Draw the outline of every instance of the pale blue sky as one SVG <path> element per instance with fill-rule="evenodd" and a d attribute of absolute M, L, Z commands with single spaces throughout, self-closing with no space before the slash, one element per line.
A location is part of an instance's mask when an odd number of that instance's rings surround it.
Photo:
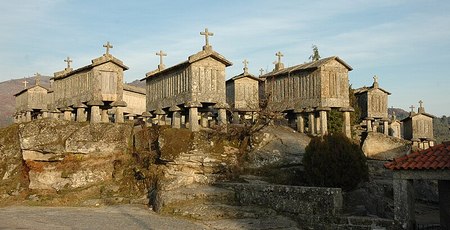
<path fill-rule="evenodd" d="M 206 27 L 215 34 L 210 40 L 214 49 L 235 64 L 227 69 L 227 78 L 241 73 L 244 59 L 249 60 L 249 71 L 258 76 L 260 67 L 271 71 L 277 50 L 284 53 L 283 61 L 287 67 L 308 61 L 312 44 L 318 45 L 321 57 L 339 56 L 354 68 L 350 73 L 350 82 L 355 87 L 372 84 L 372 75 L 378 75 L 381 87 L 391 92 L 388 105 L 408 110 L 410 104 L 418 105 L 418 100 L 423 100 L 426 111 L 437 116 L 450 115 L 450 11 L 450 1 L 412 0 L 301 1 L 297 0 L 269 1 L 254 0 L 200 1 L 130 1 L 50 0 L 17 0 L 1 2 L 0 7 L 0 81 L 30 76 L 37 72 L 49 76 L 65 67 L 64 59 L 69 55 L 73 60 L 73 68 L 89 65 L 91 60 L 104 53 L 103 43 L 110 41 L 114 47 L 110 52 L 131 68 L 125 72 L 125 80 L 129 82 L 144 77 L 145 73 L 155 69 L 160 61 L 155 53 L 161 49 L 169 55 L 164 59 L 167 67 L 186 60 L 188 56 L 200 51 L 205 39 L 198 34 Z"/>

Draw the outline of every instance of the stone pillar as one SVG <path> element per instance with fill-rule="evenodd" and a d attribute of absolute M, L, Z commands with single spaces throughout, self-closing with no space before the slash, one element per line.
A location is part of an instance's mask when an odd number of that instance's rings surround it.
<path fill-rule="evenodd" d="M 143 120 L 144 124 L 146 127 L 150 127 L 152 126 L 152 122 L 150 121 L 149 120 L 150 117 L 152 117 L 152 114 L 148 112 L 143 112 L 141 116 L 142 120 Z"/>
<path fill-rule="evenodd" d="M 331 108 L 327 107 L 321 107 L 316 109 L 319 111 L 320 123 L 320 132 L 322 135 L 326 135 L 328 132 L 328 127 L 327 120 L 328 122 L 327 116 L 327 112 L 331 111 Z"/>
<path fill-rule="evenodd" d="M 209 117 L 208 112 L 202 112 L 201 114 L 201 118 L 200 123 L 203 128 L 207 128 L 208 126 L 208 119 Z"/>
<path fill-rule="evenodd" d="M 74 108 L 76 108 L 76 119 L 74 119 L 78 122 L 83 122 L 87 121 L 86 113 L 85 108 L 86 110 L 87 106 L 80 102 L 79 102 L 74 105 Z"/>
<path fill-rule="evenodd" d="M 400 226 L 404 229 L 414 229 L 415 225 L 415 214 L 414 201 L 415 203 L 414 195 L 413 180 L 408 180 L 395 178 L 396 177 L 395 173 L 400 173 L 398 172 L 394 172 L 394 178 L 393 184 L 394 194 L 394 221 Z"/>
<path fill-rule="evenodd" d="M 104 105 L 102 101 L 98 100 L 93 100 L 89 102 L 88 101 L 88 106 L 90 106 L 90 122 L 93 123 L 99 123 L 101 120 L 100 110 L 100 106 L 102 106 Z"/>
<path fill-rule="evenodd" d="M 314 131 L 315 127 L 314 123 L 315 121 L 314 114 L 314 110 L 310 108 L 308 109 L 307 109 L 304 111 L 308 113 L 308 132 L 312 135 L 316 134 L 315 133 L 315 129 Z"/>
<path fill-rule="evenodd" d="M 343 114 L 343 122 L 344 120 L 343 129 L 344 129 L 343 131 L 346 136 L 346 137 L 350 138 L 352 137 L 351 122 L 350 116 L 350 112 L 354 112 L 354 109 L 351 107 L 347 107 L 343 108 L 340 108 L 339 111 L 341 111 Z"/>
<path fill-rule="evenodd" d="M 51 118 L 55 119 L 59 119 L 59 117 L 60 111 L 56 108 L 54 108 L 51 112 Z"/>
<path fill-rule="evenodd" d="M 198 102 L 194 101 L 195 102 L 189 102 L 185 104 L 185 107 L 189 108 L 189 127 L 190 131 L 194 132 L 200 130 L 198 119 L 198 108 L 202 106 L 202 104 Z"/>
<path fill-rule="evenodd" d="M 221 108 L 219 109 L 218 110 L 218 124 L 221 125 L 226 125 L 227 123 L 227 117 L 226 110 L 225 108 Z"/>
<path fill-rule="evenodd" d="M 304 119 L 301 113 L 297 113 L 296 116 L 296 121 L 297 131 L 300 133 L 304 133 Z"/>
<path fill-rule="evenodd" d="M 47 109 L 43 109 L 41 110 L 42 116 L 42 118 L 48 118 L 48 110 Z"/>
<path fill-rule="evenodd" d="M 161 109 L 163 108 L 159 108 L 155 111 L 156 117 L 156 121 L 158 125 L 165 125 L 165 119 L 164 119 L 166 114 L 164 110 Z"/>
<path fill-rule="evenodd" d="M 367 128 L 367 132 L 371 132 L 373 131 L 372 126 L 372 122 L 373 118 L 365 118 Z"/>
<path fill-rule="evenodd" d="M 388 119 L 384 119 L 382 120 L 383 124 L 383 132 L 385 135 L 389 135 L 389 132 Z"/>
<path fill-rule="evenodd" d="M 110 105 L 113 107 L 115 107 L 114 113 L 115 111 L 114 117 L 115 123 L 124 123 L 124 109 L 127 105 L 127 103 L 123 101 L 115 101 Z"/>
<path fill-rule="evenodd" d="M 172 112 L 172 116 L 171 123 L 172 128 L 176 128 L 177 129 L 181 128 L 181 114 L 180 112 L 181 110 L 182 109 L 175 105 L 169 108 L 169 112 Z"/>
<path fill-rule="evenodd" d="M 448 180 L 439 180 L 438 183 L 439 202 L 440 212 L 440 225 L 441 229 L 450 229 L 450 181 Z"/>
<path fill-rule="evenodd" d="M 101 108 L 101 122 L 104 123 L 109 123 L 109 119 L 108 110 L 107 108 L 103 108 L 102 110 Z"/>
<path fill-rule="evenodd" d="M 231 114 L 233 115 L 232 118 L 232 123 L 234 124 L 238 124 L 240 123 L 240 119 L 239 114 L 237 111 L 235 111 Z"/>
<path fill-rule="evenodd" d="M 25 119 L 26 117 L 25 121 L 28 122 L 32 120 L 31 114 L 32 110 L 27 110 L 26 112 Z"/>
<path fill-rule="evenodd" d="M 320 126 L 321 128 L 321 123 L 320 123 L 321 121 L 320 116 L 316 116 L 318 117 L 315 117 L 315 133 L 319 135 L 323 134 L 321 132 Z"/>
<path fill-rule="evenodd" d="M 72 109 L 73 111 L 73 109 L 69 107 L 64 107 L 66 108 L 62 108 L 61 110 L 63 113 L 63 120 L 70 121 L 71 121 Z"/>
<path fill-rule="evenodd" d="M 128 120 L 133 121 L 135 116 L 137 115 L 135 114 L 131 113 L 127 115 L 128 119 Z"/>

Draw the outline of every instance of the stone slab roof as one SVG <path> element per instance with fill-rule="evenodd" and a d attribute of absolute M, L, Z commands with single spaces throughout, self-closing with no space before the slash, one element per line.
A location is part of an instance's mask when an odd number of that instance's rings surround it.
<path fill-rule="evenodd" d="M 407 155 L 400 157 L 396 158 L 391 162 L 386 163 L 384 166 L 389 169 L 394 170 L 430 170 L 445 169 L 450 170 L 450 142 L 444 142 L 444 143 L 431 147 L 425 150 L 417 151 Z"/>
<path fill-rule="evenodd" d="M 128 70 L 129 69 L 125 64 L 124 66 L 123 62 L 110 54 L 104 54 L 104 55 L 98 58 L 91 60 L 92 64 L 82 67 L 72 71 L 66 71 L 68 72 L 63 71 L 57 72 L 53 78 L 50 78 L 54 80 L 61 79 L 62 79 L 77 73 L 87 70 L 89 70 L 96 66 L 109 62 L 111 62 L 119 66 L 124 70 Z M 61 75 L 57 74 L 61 72 Z"/>
<path fill-rule="evenodd" d="M 144 78 L 139 81 L 142 81 L 150 77 L 155 77 L 165 73 L 167 73 L 173 70 L 183 68 L 188 65 L 190 64 L 206 58 L 210 57 L 220 62 L 221 62 L 227 67 L 232 65 L 232 62 L 228 60 L 223 56 L 210 48 L 201 51 L 193 55 L 189 56 L 187 61 L 182 62 L 178 64 L 165 69 L 160 70 L 158 69 L 147 73 L 145 78 Z"/>
<path fill-rule="evenodd" d="M 248 73 L 242 73 L 238 75 L 231 78 L 226 81 L 226 82 L 233 81 L 246 77 L 250 78 L 254 80 L 260 81 L 264 81 L 264 80 L 253 75 Z"/>
<path fill-rule="evenodd" d="M 391 95 L 391 93 L 381 88 L 372 86 L 368 87 L 365 86 L 357 89 L 355 89 L 354 94 L 357 95 L 355 94 L 360 94 L 371 91 L 375 89 L 378 89 L 389 95 Z"/>
<path fill-rule="evenodd" d="M 297 71 L 306 70 L 312 70 L 316 69 L 325 64 L 333 60 L 335 60 L 339 62 L 346 67 L 349 71 L 353 70 L 353 68 L 337 56 L 332 56 L 330 57 L 324 58 L 319 60 L 290 67 L 275 71 L 273 71 L 261 76 L 261 78 L 265 78 L 271 76 L 281 75 L 286 74 Z"/>
<path fill-rule="evenodd" d="M 34 85 L 29 87 L 28 87 L 13 95 L 14 96 L 16 97 L 21 94 L 33 88 L 38 87 L 42 88 L 48 91 L 50 90 L 48 89 L 47 88 L 40 85 Z"/>
<path fill-rule="evenodd" d="M 133 92 L 142 94 L 146 94 L 146 90 L 144 88 L 133 86 L 128 84 L 124 84 L 123 87 L 124 90 Z"/>

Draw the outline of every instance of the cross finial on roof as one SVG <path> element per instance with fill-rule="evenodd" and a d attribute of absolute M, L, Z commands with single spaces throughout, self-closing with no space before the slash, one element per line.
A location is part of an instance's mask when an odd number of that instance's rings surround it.
<path fill-rule="evenodd" d="M 243 62 L 244 66 L 244 73 L 248 73 L 248 63 L 249 63 L 245 58 Z"/>
<path fill-rule="evenodd" d="M 393 120 L 395 121 L 396 119 L 396 114 L 394 110 L 392 113 Z"/>
<path fill-rule="evenodd" d="M 67 69 L 70 69 L 71 68 L 71 64 L 72 60 L 71 61 L 70 57 L 68 57 L 63 61 L 67 63 Z"/>
<path fill-rule="evenodd" d="M 104 54 L 109 55 L 109 49 L 114 47 L 110 44 L 109 40 L 105 45 L 102 46 L 106 48 L 106 53 Z"/>
<path fill-rule="evenodd" d="M 155 54 L 159 56 L 160 56 L 160 64 L 158 65 L 158 69 L 162 70 L 163 68 L 164 70 L 165 66 L 163 63 L 163 56 L 167 56 L 167 53 L 164 53 L 161 49 L 160 51 Z"/>
<path fill-rule="evenodd" d="M 278 62 L 276 63 L 281 63 L 281 57 L 285 56 L 279 51 L 275 54 L 278 58 Z"/>
<path fill-rule="evenodd" d="M 414 112 L 415 107 L 412 105 L 409 107 L 411 110 L 411 112 Z"/>
<path fill-rule="evenodd" d="M 374 83 L 377 83 L 378 82 L 378 78 L 375 74 L 373 78 L 374 79 Z"/>
<path fill-rule="evenodd" d="M 422 100 L 418 100 L 420 101 L 418 102 L 421 109 L 423 106 L 423 101 Z"/>
<path fill-rule="evenodd" d="M 30 83 L 24 79 L 25 80 L 21 82 L 24 84 L 24 88 L 26 89 L 27 88 L 27 84 Z"/>
<path fill-rule="evenodd" d="M 258 71 L 260 71 L 260 76 L 262 76 L 264 71 L 264 69 L 262 68 Z"/>
<path fill-rule="evenodd" d="M 204 32 L 200 32 L 200 36 L 201 35 L 205 36 L 205 47 L 209 47 L 210 45 L 209 46 L 209 41 L 208 37 L 211 36 L 215 35 L 214 34 L 214 33 L 208 31 L 208 27 L 207 29 L 206 27 Z"/>
<path fill-rule="evenodd" d="M 38 73 L 36 73 L 35 76 L 35 85 L 39 85 L 40 83 L 40 79 L 41 75 Z"/>

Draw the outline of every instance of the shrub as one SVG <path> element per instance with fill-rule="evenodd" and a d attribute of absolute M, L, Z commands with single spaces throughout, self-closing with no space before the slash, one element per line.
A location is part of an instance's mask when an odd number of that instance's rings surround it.
<path fill-rule="evenodd" d="M 368 179 L 368 169 L 365 156 L 359 146 L 351 142 L 347 137 L 340 133 L 337 133 L 313 138 L 306 148 L 306 152 L 304 156 L 303 161 L 307 181 L 313 186 L 326 187 L 339 187 L 345 190 L 350 190 L 356 187 L 360 182 Z"/>

